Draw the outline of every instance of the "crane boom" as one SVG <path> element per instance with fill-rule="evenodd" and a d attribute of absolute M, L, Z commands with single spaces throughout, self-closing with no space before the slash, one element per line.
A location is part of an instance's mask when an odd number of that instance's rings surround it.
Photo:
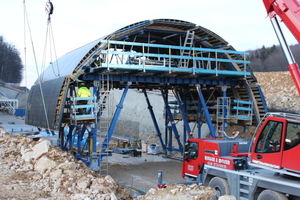
<path fill-rule="evenodd" d="M 274 29 L 279 41 L 289 65 L 288 68 L 291 74 L 293 80 L 297 89 L 299 96 L 300 94 L 300 76 L 299 67 L 295 60 L 282 32 L 277 19 L 276 16 L 279 16 L 280 18 L 291 32 L 298 42 L 300 43 L 300 0 L 263 0 L 266 10 L 271 21 Z"/>

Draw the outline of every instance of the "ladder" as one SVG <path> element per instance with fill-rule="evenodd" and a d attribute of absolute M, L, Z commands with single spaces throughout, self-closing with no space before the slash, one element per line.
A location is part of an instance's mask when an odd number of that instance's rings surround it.
<path fill-rule="evenodd" d="M 100 112 L 98 120 L 99 120 L 99 127 L 101 140 L 100 151 L 100 168 L 99 172 L 100 176 L 104 176 L 108 175 L 108 158 L 111 154 L 107 148 L 103 153 L 102 151 L 105 146 L 108 148 L 109 144 L 104 144 L 104 141 L 108 141 L 108 132 L 112 116 L 113 111 L 111 107 L 113 99 L 112 97 L 113 93 L 110 88 L 112 88 L 110 85 L 109 75 L 105 75 L 101 74 L 101 80 L 99 83 L 99 111 L 97 112 Z"/>
<path fill-rule="evenodd" d="M 193 47 L 194 35 L 194 31 L 187 31 L 187 32 L 184 43 L 183 47 L 187 47 L 191 48 Z M 189 64 L 189 59 L 185 59 L 181 58 L 179 62 L 179 67 L 182 67 L 187 68 Z M 180 56 L 191 56 L 191 49 L 182 49 L 180 53 Z"/>
<path fill-rule="evenodd" d="M 246 176 L 240 176 L 239 181 L 240 184 L 239 191 L 240 200 L 248 200 L 250 198 L 249 193 L 250 186 L 250 182 L 252 178 L 250 178 Z"/>
<path fill-rule="evenodd" d="M 230 97 L 219 97 L 217 98 L 216 115 L 216 124 L 217 128 L 216 133 L 221 133 L 226 132 L 226 125 L 227 121 L 230 117 L 230 105 L 231 101 Z"/>

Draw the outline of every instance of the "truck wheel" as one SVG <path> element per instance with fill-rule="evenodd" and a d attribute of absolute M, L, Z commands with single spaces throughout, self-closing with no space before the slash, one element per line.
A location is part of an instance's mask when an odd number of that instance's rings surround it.
<path fill-rule="evenodd" d="M 211 179 L 208 185 L 209 186 L 215 189 L 217 193 L 216 198 L 217 196 L 217 200 L 220 196 L 226 195 L 229 195 L 230 194 L 230 190 L 227 180 L 223 178 L 217 177 L 215 177 Z"/>
<path fill-rule="evenodd" d="M 277 200 L 288 200 L 288 199 L 284 194 L 271 190 L 264 190 L 264 191 L 260 193 L 257 200 L 264 200 L 268 199 Z"/>

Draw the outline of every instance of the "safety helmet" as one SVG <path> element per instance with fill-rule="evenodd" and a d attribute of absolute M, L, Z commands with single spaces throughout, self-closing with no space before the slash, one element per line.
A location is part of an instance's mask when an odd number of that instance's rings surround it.
<path fill-rule="evenodd" d="M 80 86 L 85 86 L 85 84 L 86 83 L 82 82 L 81 81 Z"/>

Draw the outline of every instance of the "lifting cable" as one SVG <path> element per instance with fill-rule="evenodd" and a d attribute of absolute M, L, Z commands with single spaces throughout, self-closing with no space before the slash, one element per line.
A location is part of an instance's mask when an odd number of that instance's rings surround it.
<path fill-rule="evenodd" d="M 25 0 L 23 0 L 24 10 L 24 41 L 25 45 L 24 49 L 25 53 L 25 67 L 26 65 L 26 43 L 25 36 L 26 38 L 25 29 L 25 23 L 27 22 L 31 43 L 33 52 L 35 64 L 38 77 L 38 81 L 40 89 L 43 106 L 48 130 L 50 130 L 48 117 L 47 114 L 45 102 L 44 95 L 41 82 L 41 75 L 40 75 L 37 63 L 36 55 L 33 42 L 31 31 L 30 27 L 27 13 L 26 8 Z M 46 7 L 45 9 L 48 15 L 48 20 L 47 24 L 49 25 L 50 20 L 50 16 L 53 12 L 53 6 L 52 1 L 51 3 L 50 0 L 46 3 Z M 48 26 L 47 28 L 47 33 L 48 31 Z M 45 59 L 45 56 L 42 58 Z M 58 75 L 59 77 L 59 73 L 58 71 Z M 43 63 L 45 63 L 44 60 Z"/>

